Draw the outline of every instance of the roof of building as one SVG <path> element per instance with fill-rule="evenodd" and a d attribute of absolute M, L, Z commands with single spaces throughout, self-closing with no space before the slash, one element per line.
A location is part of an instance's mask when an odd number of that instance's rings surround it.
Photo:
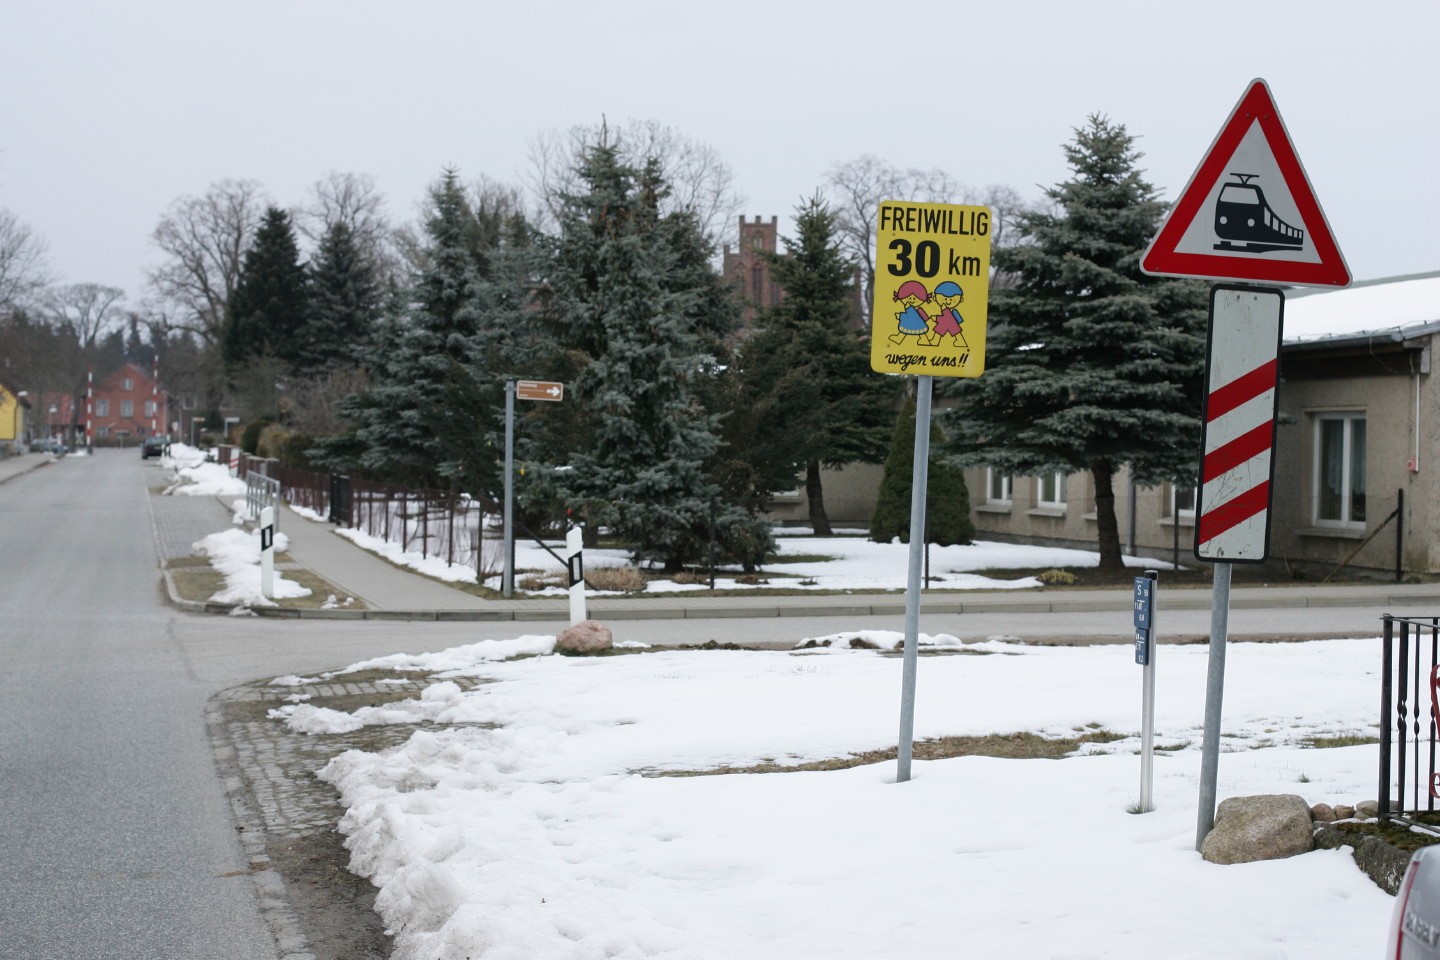
<path fill-rule="evenodd" d="M 1356 283 L 1345 289 L 1304 294 L 1288 292 L 1284 312 L 1284 341 L 1286 345 L 1321 345 L 1346 341 L 1383 339 L 1400 340 L 1440 330 L 1440 271 Z"/>

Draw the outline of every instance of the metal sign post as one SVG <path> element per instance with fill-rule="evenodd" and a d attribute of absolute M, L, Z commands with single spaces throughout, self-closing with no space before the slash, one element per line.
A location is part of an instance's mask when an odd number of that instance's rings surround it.
<path fill-rule="evenodd" d="M 1155 606 L 1158 571 L 1146 570 L 1145 576 L 1134 578 L 1134 623 L 1136 630 L 1135 661 L 1143 667 L 1142 686 L 1141 780 L 1139 813 L 1154 811 L 1153 790 L 1155 665 L 1155 651 L 1157 640 L 1155 629 Z"/>
<path fill-rule="evenodd" d="M 911 509 L 905 628 L 903 653 L 902 692 L 897 761 L 897 783 L 910 780 L 913 748 L 914 706 L 918 666 L 918 638 L 926 523 L 926 505 L 928 486 L 929 443 L 933 377 L 920 375 L 917 380 L 915 435 L 912 475 Z"/>
<path fill-rule="evenodd" d="M 503 513 L 503 559 L 502 594 L 507 600 L 513 596 L 514 576 L 513 521 L 514 426 L 516 382 L 505 381 L 505 427 Z"/>
<path fill-rule="evenodd" d="M 874 300 L 872 312 L 871 368 L 880 373 L 915 375 L 917 384 L 907 596 L 897 782 L 906 782 L 911 776 L 920 604 L 923 583 L 933 376 L 978 377 L 984 372 L 989 281 L 991 212 L 987 207 L 907 202 L 881 202 L 877 210 Z"/>

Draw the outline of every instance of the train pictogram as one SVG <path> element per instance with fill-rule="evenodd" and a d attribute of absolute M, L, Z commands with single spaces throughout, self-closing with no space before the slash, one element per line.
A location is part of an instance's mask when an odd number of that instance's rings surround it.
<path fill-rule="evenodd" d="M 1256 174 L 1231 173 L 1241 182 L 1224 184 L 1216 201 L 1214 223 L 1214 232 L 1223 241 L 1214 245 L 1214 249 L 1231 251 L 1257 253 L 1281 250 L 1297 250 L 1304 246 L 1304 231 L 1290 225 L 1276 215 L 1267 202 L 1262 187 L 1249 181 L 1258 178 Z"/>

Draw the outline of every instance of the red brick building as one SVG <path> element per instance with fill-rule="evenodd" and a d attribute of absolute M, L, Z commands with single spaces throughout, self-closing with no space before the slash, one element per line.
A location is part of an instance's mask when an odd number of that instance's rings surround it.
<path fill-rule="evenodd" d="M 177 413 L 168 394 L 157 386 L 153 373 L 136 364 L 127 362 L 117 371 L 94 382 L 92 409 L 92 438 L 101 445 L 135 442 L 153 433 L 172 433 L 178 429 L 171 416 Z M 82 395 L 79 409 L 72 409 L 72 399 L 68 394 L 47 395 L 40 408 L 34 414 L 34 427 L 37 434 L 65 435 L 77 445 L 85 442 L 86 412 Z M 69 428 L 74 425 L 76 436 L 69 436 Z"/>

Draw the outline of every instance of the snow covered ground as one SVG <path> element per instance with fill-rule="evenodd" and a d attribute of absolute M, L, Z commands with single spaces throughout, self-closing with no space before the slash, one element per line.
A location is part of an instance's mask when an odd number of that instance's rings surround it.
<path fill-rule="evenodd" d="M 815 590 L 881 591 L 906 589 L 909 546 L 898 542 L 879 544 L 858 536 L 817 538 L 787 529 L 780 538 L 780 561 L 765 568 L 773 575 L 760 582 L 739 580 L 735 571 L 716 575 L 717 589 L 759 589 L 778 587 Z M 1098 554 L 1093 551 L 980 541 L 964 546 L 930 547 L 930 589 L 972 590 L 1019 589 L 1042 586 L 1034 577 L 1005 580 L 974 574 L 973 570 L 1026 568 L 1041 570 L 1049 568 L 1098 565 Z M 402 550 L 399 546 L 357 530 L 345 529 L 336 532 L 363 548 L 432 577 L 453 582 L 477 582 L 475 569 Z M 561 572 L 564 568 L 549 553 L 530 541 L 516 543 L 516 570 Z M 630 552 L 614 549 L 590 549 L 583 553 L 586 570 L 631 565 Z M 678 583 L 668 580 L 652 580 L 646 589 L 650 593 L 708 590 L 708 584 Z M 1170 569 L 1170 562 L 1148 557 L 1125 557 L 1128 567 Z M 559 585 L 524 592 L 538 596 L 566 594 L 565 588 Z M 785 563 L 786 556 L 824 556 L 832 559 Z M 552 543 L 550 548 L 563 557 L 564 544 Z M 490 585 L 498 588 L 498 576 L 490 578 Z M 586 593 L 595 597 L 606 593 L 592 590 Z"/>
<path fill-rule="evenodd" d="M 1064 760 L 1007 760 L 978 757 L 916 762 L 914 780 L 897 785 L 893 761 L 835 771 L 659 777 L 638 773 L 710 769 L 772 760 L 787 764 L 894 746 L 902 661 L 836 638 L 810 651 L 659 651 L 601 658 L 554 657 L 551 637 L 491 640 L 431 655 L 390 657 L 355 665 L 436 673 L 419 698 L 345 714 L 300 704 L 285 708 L 289 724 L 318 736 L 364 724 L 427 721 L 403 746 L 378 754 L 350 750 L 320 774 L 339 788 L 348 811 L 341 824 L 357 870 L 379 886 L 378 908 L 396 936 L 396 960 L 574 960 L 605 957 L 707 960 L 825 958 L 1133 958 L 1137 960 L 1351 960 L 1380 950 L 1392 903 L 1342 852 L 1319 851 L 1289 860 L 1230 866 L 1206 864 L 1193 849 L 1207 647 L 1169 645 L 1158 650 L 1157 732 L 1167 750 L 1156 757 L 1155 813 L 1130 814 L 1140 789 L 1135 737 L 1090 746 Z M 1306 738 L 1374 734 L 1379 642 L 1349 640 L 1283 644 L 1234 644 L 1229 655 L 1219 796 L 1297 792 L 1310 802 L 1351 803 L 1376 796 L 1376 746 L 1306 749 Z M 920 661 L 916 730 L 918 738 L 1025 731 L 1066 738 L 1098 727 L 1128 735 L 1139 729 L 1140 672 L 1126 646 L 1038 647 L 991 641 Z M 898 635 L 869 632 L 870 642 L 893 647 Z M 931 637 L 932 645 L 960 647 L 951 637 Z"/>

